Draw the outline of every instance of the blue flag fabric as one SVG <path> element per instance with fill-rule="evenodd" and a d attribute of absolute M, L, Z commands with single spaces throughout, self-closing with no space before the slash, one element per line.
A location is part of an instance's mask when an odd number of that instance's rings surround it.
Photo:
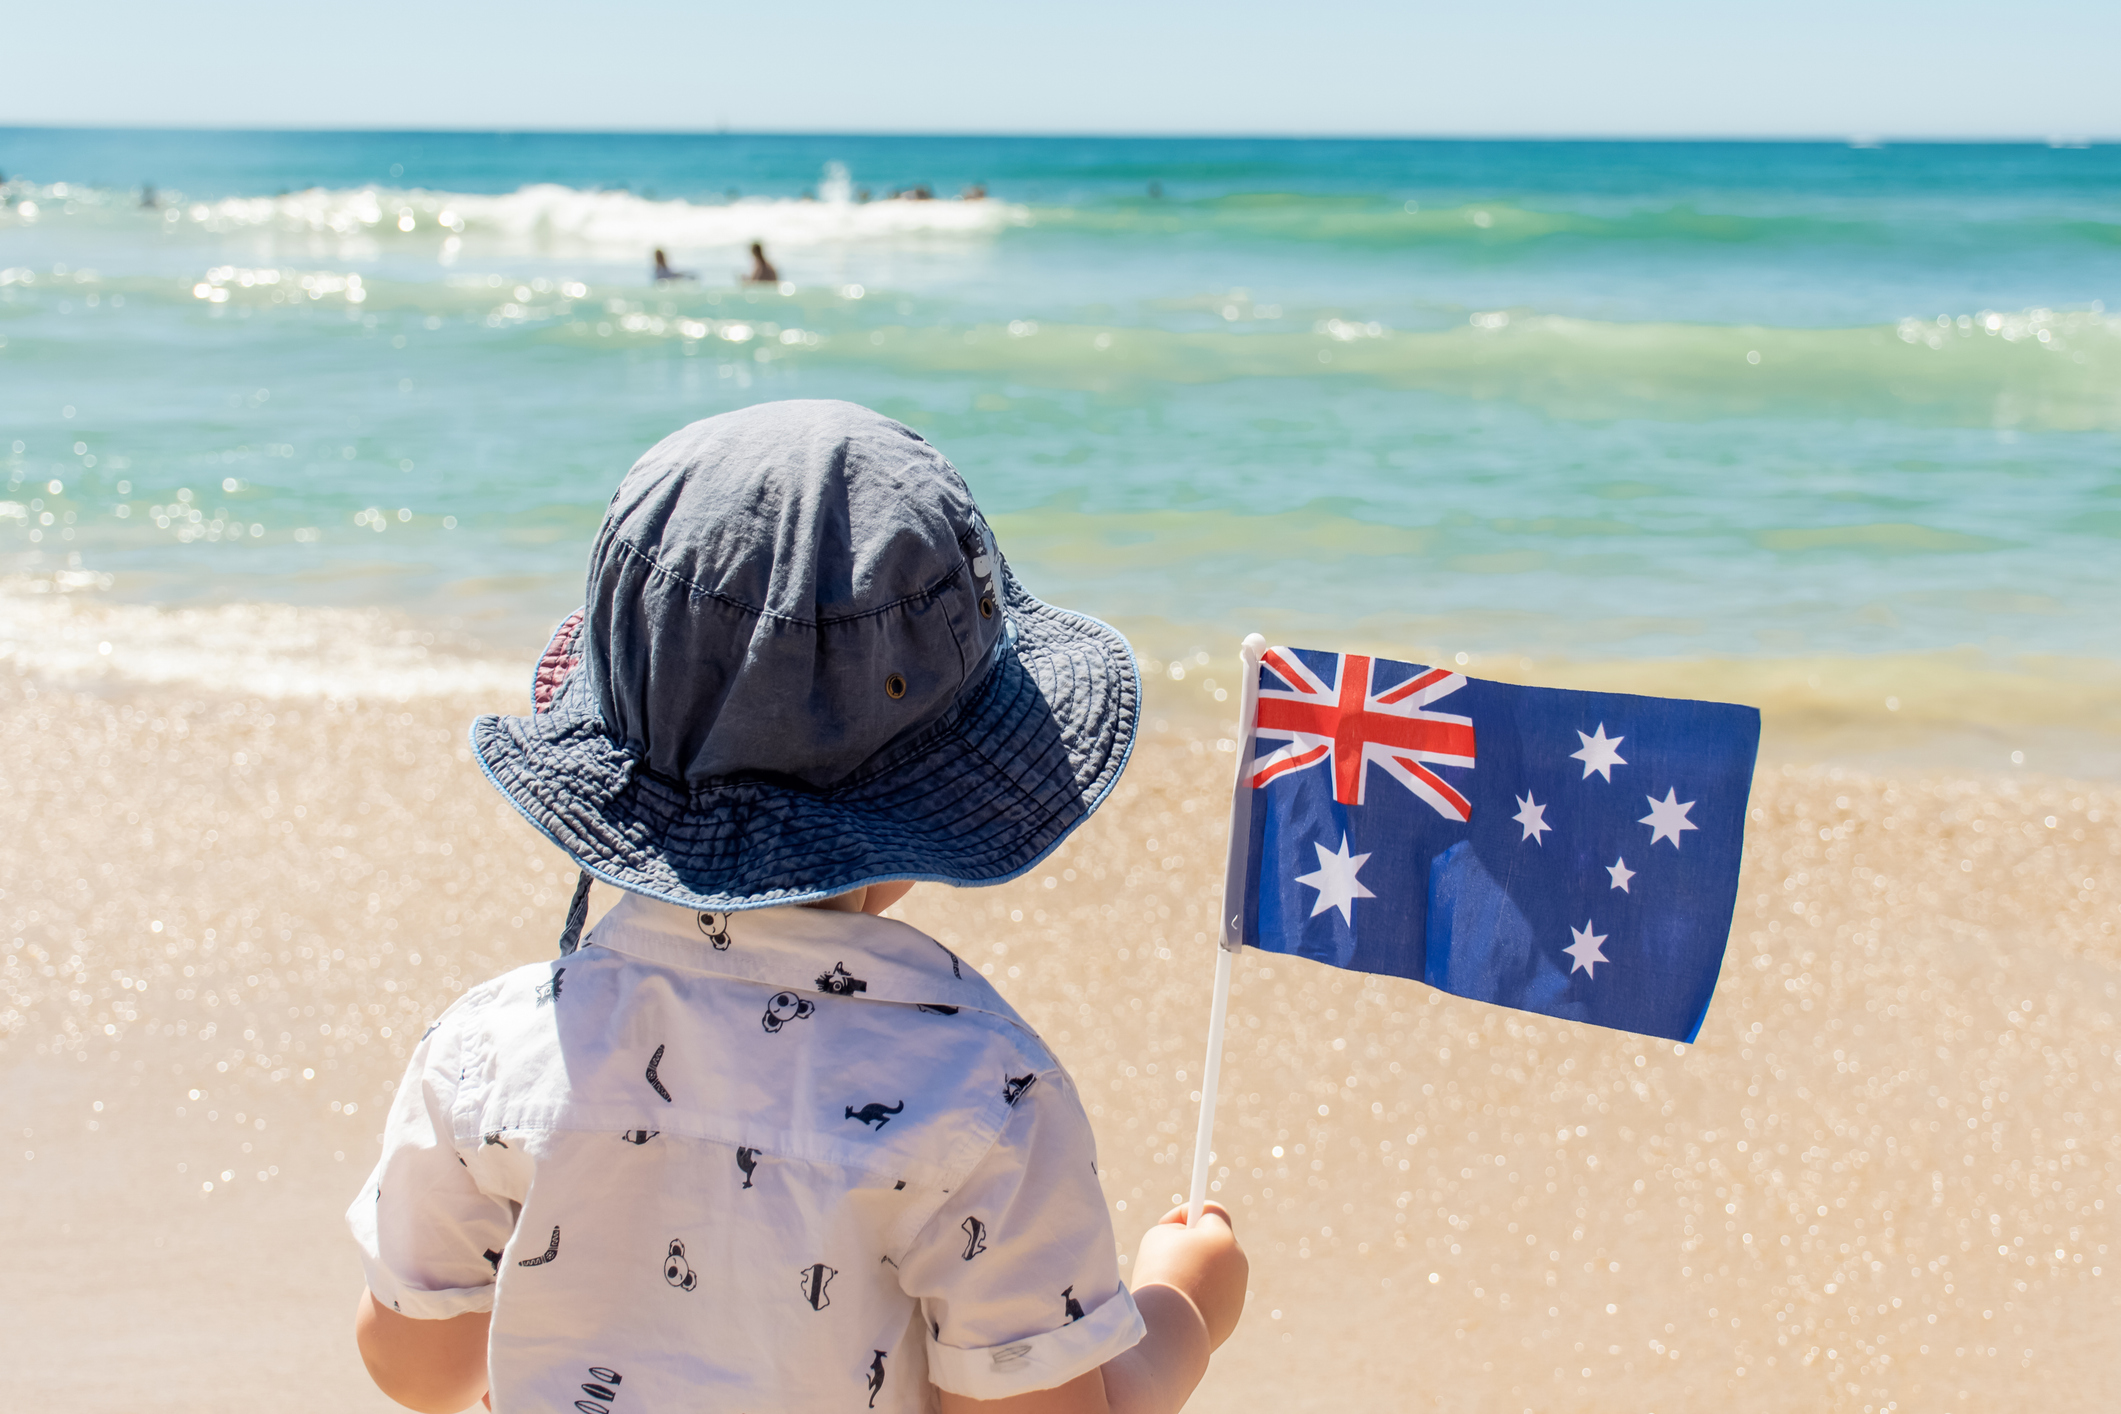
<path fill-rule="evenodd" d="M 1759 723 L 1757 710 L 1737 705 L 1508 685 L 1394 660 L 1275 647 L 1264 655 L 1249 778 L 1239 784 L 1238 830 L 1250 832 L 1242 878 L 1231 878 L 1226 909 L 1247 945 L 1361 971 L 1411 978 L 1467 998 L 1684 1042 L 1695 1039 L 1711 998 L 1732 920 Z"/>

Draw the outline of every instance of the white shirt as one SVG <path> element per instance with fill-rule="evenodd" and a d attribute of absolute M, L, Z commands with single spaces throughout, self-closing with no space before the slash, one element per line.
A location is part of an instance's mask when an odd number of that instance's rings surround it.
<path fill-rule="evenodd" d="M 348 1212 L 375 1298 L 408 1316 L 431 1320 L 491 1309 L 489 1362 L 494 1410 L 648 1414 L 679 1410 L 932 1410 L 931 1385 L 989 1400 L 1066 1383 L 1134 1345 L 1145 1329 L 1119 1273 L 1088 1120 L 1070 1076 L 986 981 L 927 935 L 897 921 L 799 907 L 704 915 L 628 895 L 569 958 L 519 969 L 467 992 L 421 1040 L 393 1105 L 377 1170 Z"/>

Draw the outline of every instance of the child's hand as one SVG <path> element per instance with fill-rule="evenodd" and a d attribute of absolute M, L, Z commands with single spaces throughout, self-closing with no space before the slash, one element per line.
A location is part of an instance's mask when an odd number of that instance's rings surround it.
<path fill-rule="evenodd" d="M 1207 1203 L 1199 1227 L 1186 1227 L 1186 1207 L 1175 1208 L 1143 1235 L 1133 1274 L 1133 1286 L 1168 1285 L 1186 1296 L 1198 1310 L 1207 1329 L 1211 1349 L 1219 1347 L 1235 1327 L 1243 1306 L 1250 1264 L 1236 1238 L 1228 1212 L 1219 1204 Z"/>

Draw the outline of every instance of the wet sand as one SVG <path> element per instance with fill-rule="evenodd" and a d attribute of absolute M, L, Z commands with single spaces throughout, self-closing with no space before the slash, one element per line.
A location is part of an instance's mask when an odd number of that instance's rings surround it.
<path fill-rule="evenodd" d="M 1237 969 L 1215 1173 L 1254 1259 L 1248 1314 L 1193 1407 L 1234 1410 L 2096 1410 L 2121 1383 L 2121 1084 L 2115 1015 L 2121 1003 L 2121 791 L 2054 777 L 1771 765 L 1757 778 L 1740 908 L 1717 997 L 1697 1046 L 1684 1048 L 1464 1002 L 1409 983 L 1248 954 Z M 0 676 L 0 1062 L 6 1072 L 0 1178 L 12 1299 L 0 1343 L 18 1403 L 71 1410 L 382 1409 L 347 1335 L 359 1271 L 339 1216 L 375 1154 L 378 1120 L 412 1038 L 468 983 L 551 952 L 573 873 L 484 783 L 461 745 L 468 716 L 515 697 L 438 695 L 393 702 L 220 695 L 178 683 L 81 691 Z M 1122 1248 L 1183 1189 L 1190 1157 L 1230 759 L 1190 700 L 1166 702 L 1108 809 L 1032 877 L 989 891 L 917 890 L 900 912 L 983 966 L 1065 1058 L 1091 1102 Z"/>

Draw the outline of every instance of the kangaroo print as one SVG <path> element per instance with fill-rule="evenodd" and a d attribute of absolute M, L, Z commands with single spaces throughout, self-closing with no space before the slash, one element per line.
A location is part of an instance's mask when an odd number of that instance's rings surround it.
<path fill-rule="evenodd" d="M 881 1350 L 875 1350 L 868 1381 L 869 1396 L 868 1407 L 874 1409 L 875 1400 L 883 1385 L 885 1377 L 885 1368 L 884 1363 L 886 1352 Z"/>
<path fill-rule="evenodd" d="M 1080 1303 L 1072 1294 L 1073 1289 L 1072 1285 L 1063 1290 L 1061 1294 L 1064 1300 L 1065 1308 L 1066 1323 L 1071 1324 L 1084 1318 L 1086 1313 Z"/>
<path fill-rule="evenodd" d="M 894 1106 L 886 1106 L 879 1102 L 870 1102 L 858 1111 L 851 1106 L 845 1107 L 845 1118 L 857 1120 L 878 1131 L 889 1122 L 890 1117 L 901 1113 L 904 1108 L 903 1100 Z"/>
<path fill-rule="evenodd" d="M 736 1163 L 744 1177 L 740 1188 L 749 1189 L 754 1186 L 752 1180 L 757 1164 L 758 1154 L 756 1150 L 740 1146 L 736 1151 Z"/>

